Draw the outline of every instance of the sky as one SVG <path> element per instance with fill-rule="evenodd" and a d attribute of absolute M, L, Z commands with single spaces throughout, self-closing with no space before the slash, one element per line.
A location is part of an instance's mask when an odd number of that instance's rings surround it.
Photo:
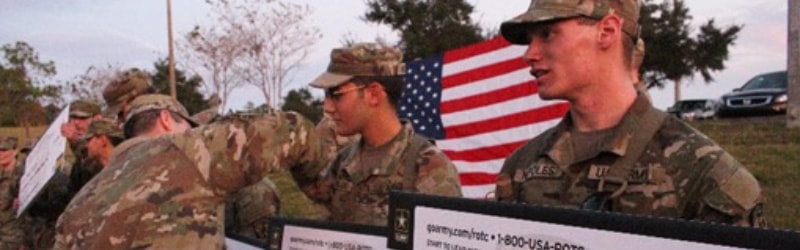
<path fill-rule="evenodd" d="M 152 71 L 154 61 L 168 56 L 166 1 L 118 0 L 0 0 L 0 45 L 23 41 L 31 45 L 39 54 L 40 60 L 54 60 L 58 73 L 53 81 L 72 80 L 91 66 L 115 65 L 122 68 L 137 67 Z M 787 57 L 787 0 L 727 0 L 723 1 L 685 0 L 693 19 L 692 27 L 696 29 L 701 24 L 713 18 L 718 26 L 745 25 L 731 50 L 725 69 L 712 75 L 716 81 L 706 84 L 700 76 L 684 80 L 683 99 L 705 98 L 716 99 L 735 88 L 739 87 L 756 74 L 786 69 Z M 352 37 L 359 41 L 373 41 L 377 36 L 394 43 L 399 35 L 383 25 L 367 24 L 359 19 L 367 11 L 363 0 L 326 0 L 291 0 L 292 3 L 307 4 L 314 10 L 309 22 L 320 28 L 323 36 L 312 49 L 312 53 L 301 67 L 290 75 L 291 81 L 286 91 L 304 87 L 328 66 L 330 49 L 342 46 L 344 37 Z M 502 22 L 527 10 L 530 0 L 466 0 L 476 8 L 472 17 L 483 27 L 496 29 Z M 209 7 L 203 0 L 172 0 L 173 36 L 177 39 L 197 25 L 208 24 Z M 260 104 L 265 101 L 256 87 L 246 87 L 233 92 L 227 107 L 240 110 L 249 102 Z M 673 88 L 671 84 L 663 89 L 650 89 L 654 105 L 664 110 L 674 102 Z"/>

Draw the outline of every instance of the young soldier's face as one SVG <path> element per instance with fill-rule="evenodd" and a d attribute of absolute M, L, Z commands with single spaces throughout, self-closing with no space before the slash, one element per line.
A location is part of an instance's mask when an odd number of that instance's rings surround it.
<path fill-rule="evenodd" d="M 104 148 L 104 144 L 103 139 L 104 141 L 104 135 L 100 135 L 98 136 L 94 136 L 88 139 L 86 144 L 87 152 L 88 157 L 97 159 L 97 158 L 101 156 Z"/>
<path fill-rule="evenodd" d="M 0 149 L 0 167 L 4 167 L 4 168 L 0 170 L 6 170 L 5 167 L 13 167 L 12 164 L 15 160 L 17 150 L 13 149 Z"/>
<path fill-rule="evenodd" d="M 92 119 L 87 117 L 70 117 L 68 121 L 69 124 L 74 127 L 76 134 L 77 138 L 78 137 L 82 136 L 87 132 L 89 124 L 91 123 Z"/>
<path fill-rule="evenodd" d="M 579 23 L 580 18 L 573 18 L 560 20 L 534 25 L 529 30 L 530 43 L 523 57 L 530 67 L 530 74 L 536 78 L 539 96 L 544 100 L 555 99 L 568 99 L 581 89 L 590 76 L 585 73 L 587 66 L 591 64 L 594 56 L 593 46 L 596 46 L 595 39 L 597 29 L 595 25 Z"/>
<path fill-rule="evenodd" d="M 367 104 L 364 98 L 364 94 L 363 90 L 366 86 L 361 86 L 351 83 L 346 83 L 326 90 L 326 94 L 324 102 L 324 112 L 329 115 L 336 125 L 335 130 L 338 135 L 349 136 L 354 134 L 361 133 L 368 119 Z"/>

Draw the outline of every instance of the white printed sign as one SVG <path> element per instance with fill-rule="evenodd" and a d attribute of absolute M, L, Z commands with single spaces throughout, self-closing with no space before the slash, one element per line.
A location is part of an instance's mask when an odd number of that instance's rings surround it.
<path fill-rule="evenodd" d="M 388 249 L 386 237 L 379 236 L 353 233 L 313 228 L 290 225 L 285 225 L 283 230 L 282 249 L 324 250 L 333 249 L 361 249 L 365 250 L 370 249 L 374 250 L 381 249 Z"/>
<path fill-rule="evenodd" d="M 262 249 L 262 248 L 245 243 L 231 238 L 227 238 L 225 239 L 226 247 L 227 249 L 232 250 L 257 250 Z"/>
<path fill-rule="evenodd" d="M 417 206 L 414 211 L 415 215 L 414 221 L 415 225 L 413 249 L 441 249 L 450 250 L 505 249 L 560 250 L 585 250 L 610 249 L 616 250 L 637 249 L 740 249 L 702 243 L 631 234 L 565 225 L 555 224 L 464 212 Z"/>
<path fill-rule="evenodd" d="M 67 105 L 40 138 L 36 145 L 29 154 L 26 159 L 24 173 L 20 181 L 20 189 L 19 194 L 20 206 L 17 212 L 17 216 L 21 215 L 37 195 L 57 171 L 57 162 L 65 153 L 67 139 L 61 133 L 61 125 L 67 122 L 69 117 L 69 105 Z"/>

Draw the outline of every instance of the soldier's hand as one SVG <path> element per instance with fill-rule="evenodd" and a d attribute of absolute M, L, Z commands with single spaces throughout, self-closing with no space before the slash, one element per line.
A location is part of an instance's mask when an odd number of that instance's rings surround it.
<path fill-rule="evenodd" d="M 71 141 L 73 141 L 77 139 L 78 135 L 78 131 L 74 124 L 70 123 L 66 123 L 61 125 L 61 134 L 66 138 Z"/>

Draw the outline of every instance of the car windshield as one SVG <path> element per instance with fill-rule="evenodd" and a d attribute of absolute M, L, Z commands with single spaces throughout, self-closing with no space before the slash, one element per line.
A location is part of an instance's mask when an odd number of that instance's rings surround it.
<path fill-rule="evenodd" d="M 746 83 L 741 89 L 742 90 L 769 89 L 774 88 L 781 89 L 785 89 L 787 84 L 787 79 L 786 72 L 778 72 L 774 73 L 759 75 L 753 78 Z"/>

